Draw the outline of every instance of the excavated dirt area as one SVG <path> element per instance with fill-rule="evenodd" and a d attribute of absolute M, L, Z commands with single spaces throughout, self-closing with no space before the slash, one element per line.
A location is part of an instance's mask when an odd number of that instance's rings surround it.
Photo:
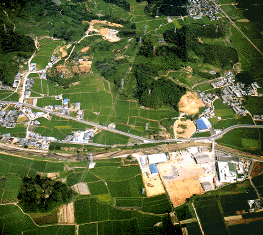
<path fill-rule="evenodd" d="M 201 99 L 199 98 L 197 93 L 195 92 L 193 92 L 187 91 L 185 95 L 182 96 L 178 104 L 179 110 L 181 112 L 182 112 L 186 113 L 190 115 L 194 115 L 198 113 L 199 112 L 199 108 L 204 107 L 206 107 L 205 106 Z"/>
<path fill-rule="evenodd" d="M 177 157 L 176 158 L 172 157 L 170 161 L 158 165 L 158 169 L 161 178 L 172 202 L 175 208 L 176 207 L 184 203 L 186 199 L 191 197 L 191 195 L 205 193 L 201 185 L 199 179 L 206 175 L 203 168 L 195 163 L 194 160 L 190 158 L 188 160 L 186 156 L 181 158 Z"/>
<path fill-rule="evenodd" d="M 87 47 L 82 48 L 80 51 L 80 52 L 84 53 L 88 51 L 90 47 L 87 46 Z"/>
<path fill-rule="evenodd" d="M 103 21 L 97 20 L 92 20 L 91 22 L 92 26 L 94 24 L 102 24 L 114 27 L 124 27 L 120 24 L 118 24 L 106 21 L 107 20 Z"/>
<path fill-rule="evenodd" d="M 174 138 L 190 138 L 192 135 L 196 130 L 195 124 L 190 120 L 189 119 L 184 121 L 181 120 L 181 119 L 177 119 L 179 120 L 176 120 L 173 127 L 174 131 Z"/>
<path fill-rule="evenodd" d="M 70 203 L 66 205 L 61 205 L 63 206 L 59 207 L 58 212 L 58 224 L 74 224 L 75 220 L 74 213 L 74 206 L 73 202 Z"/>
<path fill-rule="evenodd" d="M 60 176 L 58 175 L 61 173 L 57 172 L 52 172 L 54 173 L 47 173 L 47 177 L 53 179 L 55 179 Z"/>
<path fill-rule="evenodd" d="M 74 185 L 73 184 L 72 189 L 78 193 L 78 194 L 83 195 L 90 195 L 90 191 L 86 183 L 79 183 Z"/>
<path fill-rule="evenodd" d="M 164 187 L 159 176 L 153 176 L 149 177 L 144 174 L 143 173 L 142 178 L 145 186 L 146 192 L 146 196 L 149 197 L 159 195 L 165 193 Z"/>
<path fill-rule="evenodd" d="M 64 47 L 62 47 L 58 50 L 62 53 L 61 57 L 63 58 L 67 56 L 68 54 L 66 50 L 65 51 Z"/>

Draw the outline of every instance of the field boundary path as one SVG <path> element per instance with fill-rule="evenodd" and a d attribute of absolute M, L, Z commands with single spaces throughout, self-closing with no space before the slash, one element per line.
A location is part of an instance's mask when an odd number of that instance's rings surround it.
<path fill-rule="evenodd" d="M 195 207 L 193 202 L 192 201 L 192 206 L 194 210 L 197 220 L 198 223 L 201 231 L 202 235 L 206 235 L 205 234 L 202 227 L 200 220 Z"/>

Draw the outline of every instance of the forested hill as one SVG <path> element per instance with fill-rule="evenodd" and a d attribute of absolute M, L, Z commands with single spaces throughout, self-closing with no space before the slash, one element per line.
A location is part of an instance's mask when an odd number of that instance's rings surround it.
<path fill-rule="evenodd" d="M 20 11 L 25 5 L 27 1 L 9 0 L 4 0 L 0 8 L 0 40 L 0 76 L 1 80 L 4 84 L 11 85 L 13 82 L 14 77 L 18 70 L 18 67 L 20 63 L 31 56 L 35 49 L 34 42 L 32 38 L 21 33 L 15 31 L 14 26 L 10 21 L 8 17 L 8 12 L 16 11 Z"/>

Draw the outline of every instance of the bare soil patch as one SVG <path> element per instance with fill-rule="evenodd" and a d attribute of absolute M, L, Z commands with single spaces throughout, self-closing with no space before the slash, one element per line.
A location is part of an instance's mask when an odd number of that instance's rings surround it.
<path fill-rule="evenodd" d="M 17 122 L 27 122 L 28 120 L 28 118 L 23 114 L 19 116 L 17 120 Z"/>
<path fill-rule="evenodd" d="M 142 178 L 145 186 L 147 198 L 148 197 L 159 195 L 165 193 L 164 187 L 161 181 L 161 180 L 157 174 L 157 176 L 153 176 L 149 177 L 143 173 Z"/>
<path fill-rule="evenodd" d="M 65 51 L 64 47 L 62 47 L 58 50 L 62 53 L 61 57 L 63 58 L 67 56 L 68 54 L 66 50 Z"/>
<path fill-rule="evenodd" d="M 72 201 L 71 203 L 70 203 L 66 205 L 62 205 L 58 210 L 58 224 L 74 224 L 75 220 L 74 211 L 74 205 Z"/>
<path fill-rule="evenodd" d="M 230 226 L 242 224 L 248 224 L 252 222 L 258 221 L 263 219 L 263 217 L 254 218 L 248 219 L 242 219 L 242 216 L 240 220 L 237 216 L 236 220 L 234 219 L 230 220 L 226 220 L 227 216 L 226 218 L 225 216 L 226 224 L 228 226 Z"/>
<path fill-rule="evenodd" d="M 74 185 L 73 184 L 72 189 L 78 193 L 78 194 L 83 195 L 90 195 L 90 192 L 88 187 L 86 183 L 79 183 Z"/>
<path fill-rule="evenodd" d="M 169 194 L 169 195 L 174 206 L 175 207 L 182 205 L 186 200 L 187 199 L 191 197 L 195 194 L 199 194 L 204 193 L 204 190 L 202 188 L 200 183 L 194 178 L 189 178 L 187 179 L 186 179 L 178 181 L 171 181 L 166 183 L 166 189 Z"/>
<path fill-rule="evenodd" d="M 97 20 L 93 20 L 92 19 L 91 24 L 102 24 L 114 27 L 124 27 L 120 24 L 118 24 L 106 21 L 107 20 L 103 21 Z"/>
<path fill-rule="evenodd" d="M 256 161 L 253 166 L 252 172 L 251 173 L 251 177 L 252 177 L 263 174 L 263 162 Z"/>
<path fill-rule="evenodd" d="M 240 19 L 236 21 L 239 22 L 244 23 L 248 23 L 251 22 L 247 19 Z"/>
<path fill-rule="evenodd" d="M 185 121 L 180 120 L 182 119 L 177 119 L 179 120 L 176 120 L 173 127 L 174 131 L 174 138 L 190 138 L 192 135 L 196 130 L 195 124 L 189 119 Z"/>
<path fill-rule="evenodd" d="M 80 52 L 84 53 L 88 51 L 90 47 L 87 46 L 87 47 L 82 48 L 80 51 Z"/>
<path fill-rule="evenodd" d="M 204 107 L 206 107 L 205 106 L 202 100 L 199 98 L 197 93 L 195 92 L 193 92 L 187 91 L 185 95 L 182 96 L 178 104 L 179 110 L 181 112 L 188 113 L 186 114 L 192 115 L 196 114 L 199 112 L 199 108 Z"/>
<path fill-rule="evenodd" d="M 55 172 L 51 173 L 47 173 L 47 177 L 53 179 L 57 179 L 55 178 L 59 177 L 59 172 Z"/>
<path fill-rule="evenodd" d="M 186 199 L 191 197 L 195 194 L 200 194 L 204 192 L 204 191 L 200 183 L 200 178 L 202 178 L 205 174 L 204 170 L 201 166 L 196 164 L 193 159 L 189 158 L 189 160 L 185 161 L 183 156 L 181 160 L 179 157 L 173 158 L 171 155 L 171 161 L 164 163 L 158 165 L 158 170 L 163 183 L 168 193 L 172 203 L 176 207 L 184 203 Z"/>

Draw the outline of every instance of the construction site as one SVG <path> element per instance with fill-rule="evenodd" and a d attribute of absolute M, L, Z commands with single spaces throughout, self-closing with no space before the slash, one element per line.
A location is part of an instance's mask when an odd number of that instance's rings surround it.
<path fill-rule="evenodd" d="M 180 206 L 189 198 L 196 194 L 201 194 L 207 191 L 214 189 L 214 184 L 216 176 L 215 161 L 214 154 L 204 147 L 194 147 L 176 152 L 145 155 L 141 153 L 134 154 L 138 161 L 141 168 L 147 197 L 161 194 L 167 192 L 174 207 Z"/>

